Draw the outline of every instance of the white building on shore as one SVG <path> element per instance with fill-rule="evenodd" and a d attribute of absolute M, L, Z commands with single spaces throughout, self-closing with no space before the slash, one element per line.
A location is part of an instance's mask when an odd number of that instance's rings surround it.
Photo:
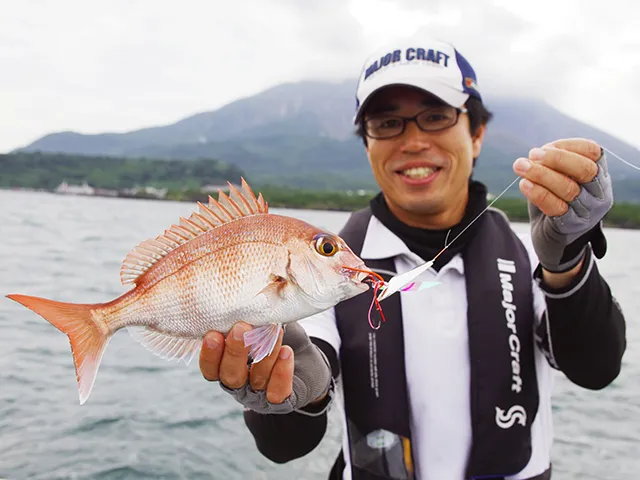
<path fill-rule="evenodd" d="M 76 195 L 95 195 L 95 188 L 90 186 L 85 180 L 82 185 L 69 185 L 65 180 L 55 189 L 55 193 L 61 194 Z"/>

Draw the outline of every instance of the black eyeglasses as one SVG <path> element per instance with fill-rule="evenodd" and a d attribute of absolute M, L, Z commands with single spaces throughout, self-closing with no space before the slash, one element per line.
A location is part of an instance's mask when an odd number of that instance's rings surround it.
<path fill-rule="evenodd" d="M 453 126 L 457 123 L 461 113 L 467 113 L 466 109 L 445 105 L 430 107 L 412 117 L 406 117 L 389 114 L 374 115 L 364 120 L 363 124 L 364 130 L 367 136 L 374 139 L 386 139 L 401 135 L 405 130 L 406 126 L 409 121 L 414 121 L 421 130 L 425 132 L 436 132 L 444 130 Z"/>

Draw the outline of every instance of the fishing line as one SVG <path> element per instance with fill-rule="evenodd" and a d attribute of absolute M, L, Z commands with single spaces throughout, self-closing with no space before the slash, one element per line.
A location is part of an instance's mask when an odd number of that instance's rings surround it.
<path fill-rule="evenodd" d="M 431 260 L 435 260 L 440 255 L 476 221 L 482 215 L 502 196 L 521 178 L 518 177 L 513 181 L 481 212 L 454 238 L 451 242 L 447 243 L 447 240 L 452 230 L 449 230 L 445 239 L 445 247 Z M 616 158 L 624 163 L 629 166 L 639 171 L 640 171 L 640 167 L 637 166 L 625 160 L 607 148 L 601 145 L 601 148 L 612 155 Z"/>
<path fill-rule="evenodd" d="M 492 202 L 475 217 L 451 242 L 447 243 L 447 240 L 452 229 L 449 230 L 445 239 L 445 245 L 441 251 L 431 260 L 434 261 L 470 227 L 490 208 L 492 207 L 494 203 L 508 191 L 521 177 L 516 177 L 501 193 L 494 198 Z"/>
<path fill-rule="evenodd" d="M 459 233 L 449 243 L 448 240 L 452 230 L 450 228 L 445 238 L 445 245 L 442 250 L 435 255 L 431 262 L 433 262 L 489 209 L 517 182 L 522 178 L 518 176 L 505 188 Z M 372 302 L 369 309 L 368 316 L 369 323 L 372 329 L 376 330 L 380 327 L 381 321 L 376 326 L 372 321 L 372 315 L 374 306 L 382 318 L 382 322 L 386 321 L 381 307 L 377 299 L 377 294 L 378 290 L 386 288 L 386 282 L 378 275 L 372 272 L 363 271 L 370 274 L 370 280 L 374 288 L 374 294 Z M 640 167 L 630 163 L 605 147 L 601 146 L 602 149 L 627 165 L 639 171 Z M 400 289 L 401 292 L 407 290 L 416 283 L 411 281 L 409 287 L 405 286 Z M 351 268 L 348 270 L 364 271 Z M 421 268 L 419 266 L 415 268 Z"/>
<path fill-rule="evenodd" d="M 371 271 L 365 271 L 350 267 L 343 267 L 344 269 L 370 274 L 368 279 L 372 284 L 374 289 L 372 302 L 371 302 L 368 313 L 368 319 L 370 327 L 375 330 L 380 329 L 381 323 L 386 320 L 381 306 L 377 298 L 378 290 L 386 288 L 386 282 L 377 274 Z M 521 178 L 517 177 L 481 212 L 449 243 L 447 244 L 445 238 L 445 247 L 431 260 L 434 261 L 485 212 Z M 375 324 L 372 319 L 373 308 L 374 306 L 381 317 L 382 321 Z M 415 284 L 413 281 L 409 286 L 405 286 L 400 290 L 404 291 L 407 290 Z M 448 231 L 446 238 L 447 239 L 451 230 Z"/>
<path fill-rule="evenodd" d="M 640 171 L 640 167 L 637 166 L 627 161 L 620 157 L 616 154 L 603 146 L 600 147 L 627 165 L 639 171 Z"/>

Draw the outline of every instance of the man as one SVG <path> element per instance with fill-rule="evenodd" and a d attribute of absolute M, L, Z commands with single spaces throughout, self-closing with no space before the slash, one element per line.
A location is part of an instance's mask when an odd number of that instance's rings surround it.
<path fill-rule="evenodd" d="M 384 274 L 402 273 L 434 257 L 447 242 L 463 232 L 419 280 L 441 282 L 436 288 L 396 294 L 381 302 L 387 321 L 374 330 L 367 321 L 371 294 L 360 295 L 290 327 L 270 357 L 249 369 L 241 335 L 249 326 L 241 322 L 226 339 L 213 331 L 205 337 L 199 365 L 206 380 L 216 381 L 245 407 L 245 420 L 261 452 L 275 462 L 286 462 L 309 453 L 325 435 L 328 405 L 340 403 L 344 434 L 343 449 L 331 472 L 332 478 L 381 479 L 550 479 L 550 453 L 552 441 L 551 396 L 553 368 L 585 389 L 603 389 L 617 377 L 626 345 L 624 318 L 595 262 L 607 250 L 600 222 L 614 202 L 604 154 L 596 142 L 580 139 L 561 140 L 530 150 L 528 157 L 515 160 L 513 169 L 521 177 L 520 188 L 529 202 L 531 236 L 517 236 L 501 213 L 491 209 L 465 230 L 487 206 L 485 187 L 471 178 L 491 115 L 484 107 L 473 68 L 452 45 L 431 39 L 408 39 L 374 53 L 364 66 L 357 90 L 356 124 L 381 192 L 365 210 L 354 213 L 340 234 L 368 266 Z"/>

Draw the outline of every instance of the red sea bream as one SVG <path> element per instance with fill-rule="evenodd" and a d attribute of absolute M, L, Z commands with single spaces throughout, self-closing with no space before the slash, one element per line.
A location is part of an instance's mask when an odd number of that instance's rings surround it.
<path fill-rule="evenodd" d="M 7 296 L 39 314 L 69 337 L 76 371 L 80 402 L 84 403 L 90 395 L 105 348 L 116 331 L 126 327 L 135 339 L 154 353 L 166 359 L 183 360 L 188 364 L 198 351 L 205 333 L 212 330 L 226 334 L 236 322 L 243 320 L 255 327 L 244 336 L 254 362 L 259 362 L 273 350 L 283 324 L 296 321 L 329 308 L 369 289 L 362 281 L 368 274 L 351 270 L 365 268 L 362 260 L 356 256 L 340 237 L 295 218 L 270 213 L 262 195 L 255 196 L 243 179 L 241 191 L 231 186 L 229 196 L 220 191 L 218 201 L 210 197 L 208 206 L 199 203 L 199 210 L 155 238 L 142 242 L 125 257 L 120 273 L 122 284 L 135 286 L 111 302 L 95 304 L 64 303 L 37 297 L 15 294 Z"/>

